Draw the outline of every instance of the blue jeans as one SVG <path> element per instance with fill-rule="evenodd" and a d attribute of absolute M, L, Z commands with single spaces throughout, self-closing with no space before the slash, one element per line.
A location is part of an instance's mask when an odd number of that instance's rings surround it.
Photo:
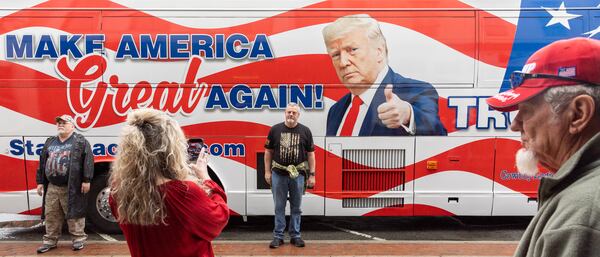
<path fill-rule="evenodd" d="M 302 196 L 304 192 L 304 176 L 300 175 L 296 178 L 292 179 L 288 176 L 281 175 L 274 171 L 272 173 L 272 190 L 275 208 L 274 230 L 273 233 L 274 238 L 283 239 L 284 237 L 284 231 L 286 226 L 285 211 L 289 191 L 289 196 L 291 215 L 289 229 L 289 234 L 291 238 L 300 238 L 301 209 Z"/>

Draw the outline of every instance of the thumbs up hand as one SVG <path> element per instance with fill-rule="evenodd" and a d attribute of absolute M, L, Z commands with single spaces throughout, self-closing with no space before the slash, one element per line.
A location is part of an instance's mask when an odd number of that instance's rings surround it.
<path fill-rule="evenodd" d="M 407 126 L 410 120 L 412 114 L 411 111 L 411 107 L 409 103 L 400 99 L 397 95 L 392 92 L 393 86 L 394 85 L 388 84 L 384 90 L 384 94 L 386 98 L 386 102 L 378 106 L 377 110 L 379 118 L 387 128 L 398 128 L 402 126 L 402 125 Z"/>

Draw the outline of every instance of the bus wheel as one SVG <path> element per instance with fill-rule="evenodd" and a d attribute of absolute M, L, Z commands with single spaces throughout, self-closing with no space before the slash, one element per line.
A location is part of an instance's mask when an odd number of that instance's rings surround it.
<path fill-rule="evenodd" d="M 115 218 L 112 214 L 108 201 L 110 192 L 110 188 L 107 186 L 108 174 L 101 174 L 94 178 L 91 185 L 90 193 L 88 196 L 88 203 L 87 216 L 90 221 L 100 232 L 112 234 L 117 233 L 122 233 Z"/>

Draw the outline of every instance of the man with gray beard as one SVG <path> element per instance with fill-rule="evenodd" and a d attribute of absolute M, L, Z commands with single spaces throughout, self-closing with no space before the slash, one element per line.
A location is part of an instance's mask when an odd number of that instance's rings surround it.
<path fill-rule="evenodd" d="M 55 118 L 57 129 L 57 136 L 48 137 L 40 154 L 39 165 L 36 175 L 37 192 L 42 197 L 42 218 L 45 224 L 46 233 L 43 237 L 43 244 L 37 249 L 37 253 L 44 253 L 57 247 L 58 240 L 61 234 L 64 219 L 67 220 L 69 232 L 72 236 L 72 250 L 77 251 L 83 249 L 87 236 L 85 232 L 85 220 L 87 203 L 87 194 L 90 189 L 90 183 L 93 177 L 94 167 L 93 155 L 90 144 L 84 136 L 75 132 L 75 120 L 69 115 L 65 114 Z"/>
<path fill-rule="evenodd" d="M 271 186 L 273 195 L 275 216 L 274 221 L 273 239 L 269 246 L 271 248 L 279 248 L 284 242 L 284 230 L 286 226 L 285 211 L 288 198 L 290 203 L 290 222 L 289 227 L 290 243 L 297 247 L 304 247 L 305 243 L 301 237 L 300 228 L 302 211 L 301 210 L 302 196 L 305 192 L 306 186 L 311 187 L 315 185 L 315 149 L 312 134 L 309 128 L 299 123 L 300 109 L 296 103 L 289 103 L 285 110 L 285 121 L 274 125 L 270 130 L 265 145 L 264 163 L 265 167 L 265 181 Z"/>
<path fill-rule="evenodd" d="M 523 174 L 534 175 L 538 172 L 537 167 L 538 163 L 549 170 L 554 176 L 542 178 L 538 191 L 539 206 L 538 211 L 526 230 L 514 256 L 600 256 L 600 41 L 586 38 L 575 38 L 555 42 L 539 50 L 529 58 L 522 71 L 513 73 L 511 77 L 511 89 L 488 99 L 487 103 L 494 109 L 505 112 L 516 110 L 520 111 L 511 124 L 511 130 L 520 132 L 523 148 L 517 152 L 517 169 Z"/>

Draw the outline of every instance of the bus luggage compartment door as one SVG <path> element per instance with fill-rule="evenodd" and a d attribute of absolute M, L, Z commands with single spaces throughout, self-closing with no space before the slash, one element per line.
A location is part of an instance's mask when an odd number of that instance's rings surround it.
<path fill-rule="evenodd" d="M 493 186 L 494 138 L 470 137 L 418 137 L 416 141 L 415 174 L 414 189 L 415 195 L 415 216 L 443 216 L 468 215 L 489 216 L 492 212 Z"/>
<path fill-rule="evenodd" d="M 414 137 L 326 137 L 327 152 L 325 157 L 326 173 L 326 193 L 325 214 L 329 216 L 412 216 L 413 190 L 413 175 Z"/>

